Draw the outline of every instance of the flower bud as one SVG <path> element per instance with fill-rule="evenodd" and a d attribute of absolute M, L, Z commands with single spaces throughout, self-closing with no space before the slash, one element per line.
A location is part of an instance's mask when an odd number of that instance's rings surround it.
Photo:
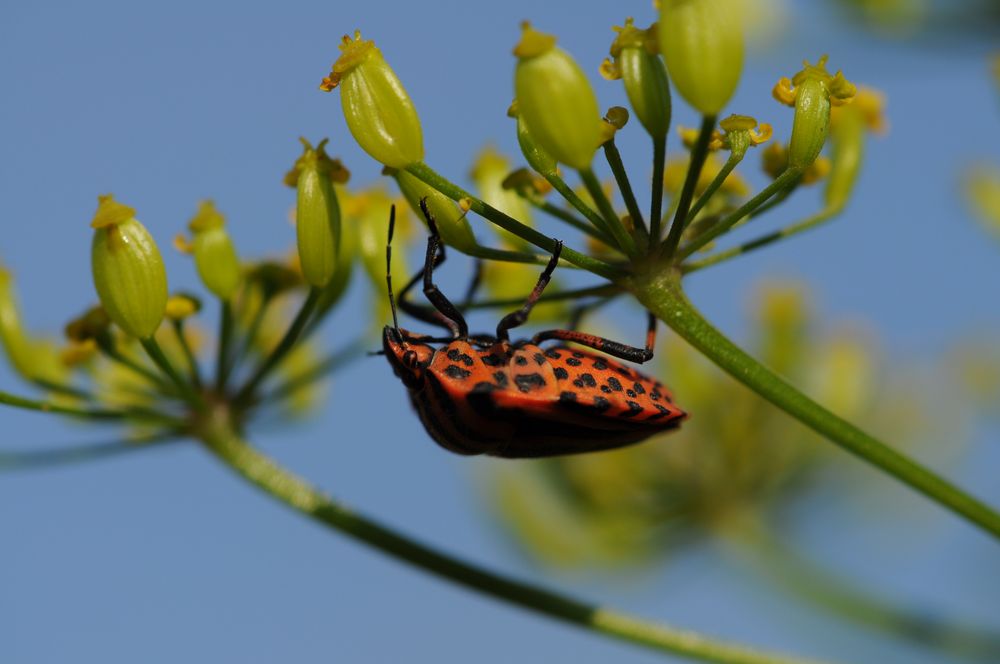
<path fill-rule="evenodd" d="M 388 173 L 395 178 L 400 190 L 414 212 L 420 219 L 424 218 L 419 202 L 426 197 L 428 209 L 433 216 L 442 239 L 444 243 L 464 252 L 474 250 L 477 245 L 475 238 L 465 214 L 453 201 L 406 171 L 392 171 Z"/>
<path fill-rule="evenodd" d="M 300 139 L 304 147 L 303 153 L 285 179 L 286 184 L 297 188 L 296 224 L 298 249 L 303 275 L 306 281 L 315 287 L 323 287 L 331 280 L 335 272 L 341 231 L 341 218 L 339 205 L 333 186 L 333 181 L 346 182 L 349 175 L 339 162 L 328 157 L 325 151 L 326 138 L 315 149 L 304 139 Z"/>
<path fill-rule="evenodd" d="M 658 49 L 654 27 L 644 30 L 634 27 L 632 18 L 627 18 L 624 27 L 613 27 L 618 34 L 610 49 L 611 59 L 606 59 L 601 67 L 601 75 L 610 80 L 621 78 L 633 110 L 648 133 L 655 138 L 664 138 L 669 130 L 671 115 L 671 99 L 666 69 L 661 59 L 657 57 Z"/>
<path fill-rule="evenodd" d="M 842 114 L 831 133 L 831 167 L 824 194 L 825 204 L 831 208 L 840 208 L 845 205 L 850 195 L 859 173 L 864 151 L 864 119 L 860 113 L 849 112 Z"/>
<path fill-rule="evenodd" d="M 549 153 L 558 161 L 576 169 L 588 169 L 595 151 L 601 142 L 600 115 L 597 99 L 584 72 L 568 54 L 555 46 L 555 37 L 538 32 L 525 22 L 521 40 L 513 51 L 518 60 L 515 70 L 515 90 L 520 118 L 525 122 L 530 134 L 544 151 Z"/>
<path fill-rule="evenodd" d="M 742 70 L 744 45 L 739 3 L 735 0 L 660 0 L 660 19 L 657 30 L 659 44 L 670 78 L 686 101 L 704 115 L 717 116 L 728 102 L 735 91 Z"/>
<path fill-rule="evenodd" d="M 222 300 L 229 300 L 235 293 L 241 282 L 242 270 L 230 237 L 224 228 L 225 218 L 215 207 L 213 201 L 202 201 L 198 211 L 189 222 L 188 227 L 192 234 L 192 239 L 189 243 L 181 234 L 174 238 L 174 247 L 181 251 L 192 254 L 200 278 L 207 289 Z"/>
<path fill-rule="evenodd" d="M 791 79 L 781 78 L 772 91 L 775 99 L 795 108 L 792 133 L 789 145 L 789 167 L 802 169 L 810 165 L 819 155 L 826 140 L 830 125 L 831 105 L 839 105 L 851 101 L 856 91 L 854 86 L 838 71 L 836 75 L 830 75 L 825 68 L 828 57 L 824 55 L 814 67 L 806 60 L 803 69 Z"/>
<path fill-rule="evenodd" d="M 169 319 L 175 321 L 182 321 L 196 314 L 201 310 L 202 304 L 199 298 L 188 293 L 180 292 L 169 296 L 165 308 L 165 316 Z"/>
<path fill-rule="evenodd" d="M 328 310 L 336 304 L 347 290 L 352 276 L 357 250 L 357 236 L 358 232 L 353 223 L 346 223 L 341 222 L 340 229 L 340 239 L 337 249 L 337 256 L 332 277 L 323 289 L 317 305 L 317 311 L 323 312 Z M 346 201 L 347 193 L 345 188 L 335 188 L 338 199 Z"/>
<path fill-rule="evenodd" d="M 517 135 L 519 146 L 523 155 L 532 169 L 545 176 L 556 174 L 558 166 L 555 158 L 541 147 L 530 133 L 525 122 L 520 116 L 516 99 L 511 105 L 508 111 L 508 116 L 517 119 Z"/>
<path fill-rule="evenodd" d="M 372 157 L 385 165 L 400 169 L 423 160 L 424 154 L 421 126 L 415 109 L 402 84 L 373 42 L 362 40 L 360 32 L 356 31 L 353 39 L 345 35 L 340 45 L 341 55 L 333 65 L 331 74 L 322 81 L 320 88 L 326 92 L 340 86 L 343 113 L 350 132 L 361 147 Z"/>
<path fill-rule="evenodd" d="M 21 319 L 20 311 L 13 285 L 13 276 L 5 269 L 0 266 L 0 342 L 14 370 L 23 377 L 30 380 L 32 375 L 32 369 L 29 344 Z"/>
<path fill-rule="evenodd" d="M 162 258 L 153 238 L 136 218 L 134 209 L 115 201 L 111 195 L 99 196 L 99 205 L 91 225 L 95 230 L 92 244 L 91 257 L 93 281 L 102 305 L 111 320 L 126 333 L 141 339 L 150 338 L 156 330 L 163 318 L 167 297 L 167 278 Z"/>

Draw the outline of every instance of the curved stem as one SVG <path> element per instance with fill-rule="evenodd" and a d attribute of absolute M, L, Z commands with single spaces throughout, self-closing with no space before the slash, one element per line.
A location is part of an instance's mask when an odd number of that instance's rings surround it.
<path fill-rule="evenodd" d="M 557 301 L 572 300 L 590 296 L 614 296 L 622 292 L 621 288 L 612 284 L 603 284 L 601 285 L 550 293 L 544 293 L 538 298 L 537 303 Z M 474 301 L 465 305 L 464 309 L 478 309 L 504 307 L 515 307 L 524 303 L 524 297 Z"/>
<path fill-rule="evenodd" d="M 609 228 L 603 217 L 574 192 L 561 177 L 558 173 L 543 174 L 543 178 L 574 208 L 579 212 L 600 232 L 608 239 L 607 243 L 609 247 L 617 248 Z"/>
<path fill-rule="evenodd" d="M 140 343 L 153 361 L 177 388 L 186 400 L 199 409 L 205 407 L 201 397 L 188 382 L 184 380 L 174 367 L 154 337 L 140 339 Z"/>
<path fill-rule="evenodd" d="M 185 358 L 188 368 L 190 378 L 192 383 L 196 389 L 201 389 L 202 385 L 202 380 L 198 361 L 185 334 L 184 327 L 184 322 L 181 320 L 173 320 L 172 325 L 179 345 Z"/>
<path fill-rule="evenodd" d="M 641 211 L 633 191 L 619 151 L 613 138 L 602 145 L 606 159 L 611 169 L 626 207 L 632 219 L 633 225 L 642 241 L 648 243 L 649 234 Z"/>
<path fill-rule="evenodd" d="M 218 346 L 216 364 L 215 389 L 220 394 L 224 393 L 231 369 L 236 360 L 232 355 L 231 348 L 234 320 L 232 304 L 227 300 L 220 300 L 220 322 Z M 266 301 L 261 306 L 261 314 L 265 305 Z"/>
<path fill-rule="evenodd" d="M 588 192 L 595 202 L 619 248 L 629 256 L 634 256 L 636 252 L 635 242 L 622 223 L 592 169 L 588 167 L 579 171 L 580 177 Z"/>
<path fill-rule="evenodd" d="M 671 257 L 679 245 L 683 231 L 691 217 L 688 213 L 698 180 L 708 154 L 708 147 L 715 125 L 715 115 L 703 116 L 701 129 L 695 144 L 692 149 L 688 169 L 681 193 L 678 199 L 673 220 L 667 237 L 662 244 L 664 256 Z"/>
<path fill-rule="evenodd" d="M 733 170 L 742 160 L 746 153 L 733 152 L 715 177 L 691 208 L 688 213 L 688 217 L 689 221 L 694 219 L 728 177 Z"/>
<path fill-rule="evenodd" d="M 368 545 L 392 557 L 462 586 L 510 603 L 589 630 L 667 653 L 721 664 L 802 664 L 802 660 L 759 652 L 740 646 L 718 642 L 696 633 L 679 630 L 646 621 L 612 610 L 593 606 L 562 595 L 502 576 L 440 552 L 397 533 L 333 500 L 297 476 L 283 468 L 239 438 L 228 423 L 225 413 L 218 413 L 204 427 L 200 435 L 210 451 L 246 479 L 273 497 L 312 519 Z"/>
<path fill-rule="evenodd" d="M 172 425 L 178 425 L 177 420 L 169 415 L 141 408 L 129 408 L 125 410 L 116 410 L 97 408 L 86 408 L 76 407 L 21 397 L 0 391 L 0 404 L 8 405 L 13 407 L 40 412 L 60 414 L 82 419 L 95 420 L 110 420 L 117 421 L 131 419 L 163 422 Z"/>
<path fill-rule="evenodd" d="M 447 180 L 425 164 L 417 163 L 409 166 L 405 169 L 422 181 L 453 200 L 458 201 L 464 198 L 471 201 L 471 209 L 484 218 L 525 240 L 551 253 L 555 248 L 555 240 L 505 214 Z M 591 257 L 564 246 L 561 253 L 563 259 L 581 268 L 609 279 L 613 279 L 622 276 L 622 271 L 605 262 Z"/>
<path fill-rule="evenodd" d="M 653 160 L 653 174 L 650 213 L 650 251 L 654 250 L 660 241 L 665 164 L 666 160 L 666 136 L 653 138 L 654 155 Z"/>
<path fill-rule="evenodd" d="M 576 229 L 602 242 L 610 247 L 614 244 L 613 240 L 602 231 L 581 219 L 577 218 L 571 211 L 562 208 L 536 196 L 526 193 L 519 189 L 518 194 L 535 208 L 566 223 Z"/>
<path fill-rule="evenodd" d="M 362 339 L 358 339 L 339 350 L 333 352 L 310 368 L 288 379 L 262 397 L 260 401 L 266 403 L 282 400 L 294 394 L 298 391 L 322 379 L 331 373 L 360 357 L 367 346 Z"/>
<path fill-rule="evenodd" d="M 681 288 L 679 273 L 666 271 L 643 280 L 636 279 L 626 284 L 642 304 L 710 360 L 739 381 L 793 417 L 841 447 L 887 473 L 908 486 L 999 539 L 1000 535 L 1000 513 L 948 481 L 823 407 L 799 391 L 745 352 L 710 324 L 687 299 Z"/>
<path fill-rule="evenodd" d="M 21 470 L 32 470 L 88 462 L 153 448 L 175 442 L 181 434 L 176 432 L 157 433 L 140 439 L 80 444 L 54 449 L 7 451 L 0 451 L 0 473 Z"/>

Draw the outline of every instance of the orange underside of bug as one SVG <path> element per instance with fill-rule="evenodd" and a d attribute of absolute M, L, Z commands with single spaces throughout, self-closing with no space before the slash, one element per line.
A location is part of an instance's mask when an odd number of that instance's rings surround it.
<path fill-rule="evenodd" d="M 546 349 L 527 342 L 514 343 L 500 342 L 486 346 L 458 339 L 436 349 L 411 337 L 405 347 L 419 357 L 418 380 L 409 388 L 411 400 L 428 432 L 439 444 L 453 452 L 466 455 L 483 454 L 509 458 L 540 457 L 611 449 L 635 443 L 678 426 L 687 415 L 673 403 L 672 396 L 660 382 L 604 355 L 581 349 L 558 346 Z"/>

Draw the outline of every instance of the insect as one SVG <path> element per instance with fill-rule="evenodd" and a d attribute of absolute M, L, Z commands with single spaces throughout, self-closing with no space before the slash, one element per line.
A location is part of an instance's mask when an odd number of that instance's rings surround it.
<path fill-rule="evenodd" d="M 391 208 L 387 250 L 387 283 L 394 324 L 384 327 L 383 350 L 395 372 L 407 388 L 412 403 L 430 436 L 444 448 L 462 455 L 484 454 L 507 458 L 545 457 L 610 449 L 629 445 L 679 426 L 686 415 L 675 403 L 662 383 L 604 355 L 588 350 L 559 345 L 543 350 L 538 344 L 549 339 L 573 342 L 622 359 L 643 363 L 651 358 L 655 337 L 655 319 L 650 315 L 645 349 L 570 330 L 545 330 L 529 340 L 510 341 L 509 331 L 525 322 L 557 265 L 562 245 L 559 241 L 524 306 L 500 319 L 495 336 L 471 335 L 462 313 L 433 283 L 433 270 L 445 261 L 445 250 L 432 215 L 421 200 L 430 231 L 423 268 L 400 291 L 399 308 L 418 319 L 448 329 L 449 337 L 436 338 L 399 328 L 389 265 L 396 209 Z M 408 302 L 406 294 L 420 281 L 433 310 Z"/>

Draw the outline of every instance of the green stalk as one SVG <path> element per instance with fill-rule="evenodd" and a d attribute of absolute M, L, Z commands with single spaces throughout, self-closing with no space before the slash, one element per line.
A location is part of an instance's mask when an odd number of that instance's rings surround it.
<path fill-rule="evenodd" d="M 672 256 L 678 247 L 683 231 L 690 219 L 689 210 L 696 186 L 708 154 L 708 146 L 714 130 L 716 117 L 712 115 L 703 116 L 701 128 L 695 144 L 692 149 L 687 172 L 681 193 L 676 204 L 675 214 L 667 237 L 662 246 L 663 254 L 668 257 Z"/>
<path fill-rule="evenodd" d="M 653 160 L 653 171 L 652 190 L 650 210 L 650 251 L 654 250 L 660 240 L 665 164 L 666 160 L 666 136 L 653 138 L 654 153 Z"/>
<path fill-rule="evenodd" d="M 683 260 L 718 237 L 726 232 L 745 217 L 764 204 L 772 196 L 791 184 L 801 176 L 801 172 L 789 167 L 770 184 L 728 216 L 681 248 L 677 254 L 678 260 Z"/>
<path fill-rule="evenodd" d="M 271 403 L 291 396 L 301 389 L 309 386 L 360 357 L 365 348 L 370 346 L 359 339 L 348 345 L 344 348 L 333 352 L 310 368 L 290 378 L 269 392 L 261 399 L 261 403 Z"/>
<path fill-rule="evenodd" d="M 710 324 L 687 299 L 681 288 L 679 272 L 664 271 L 644 278 L 634 278 L 625 284 L 643 305 L 709 359 L 740 382 L 821 435 L 985 531 L 1000 540 L 1000 515 L 995 510 L 951 483 L 816 403 L 750 356 Z"/>
<path fill-rule="evenodd" d="M 612 284 L 601 285 L 550 293 L 544 293 L 538 298 L 537 303 L 572 300 L 590 296 L 614 296 L 622 292 L 619 286 Z M 468 303 L 463 309 L 479 309 L 503 307 L 516 307 L 524 304 L 525 297 L 488 300 Z"/>
<path fill-rule="evenodd" d="M 688 213 L 688 223 L 696 218 L 698 214 L 716 192 L 733 170 L 742 160 L 746 152 L 739 153 L 732 152 L 729 157 L 719 172 L 706 189 L 693 205 Z"/>
<path fill-rule="evenodd" d="M 683 273 L 687 274 L 728 260 L 765 246 L 777 241 L 811 229 L 836 216 L 842 211 L 842 206 L 833 206 L 825 209 L 801 221 L 724 251 L 719 252 L 698 260 L 683 264 L 681 268 Z"/>
<path fill-rule="evenodd" d="M 127 418 L 130 414 L 124 411 L 94 408 L 80 408 L 43 401 L 25 398 L 0 391 L 0 403 L 14 407 L 29 410 L 67 415 L 78 418 L 96 420 L 119 420 Z"/>
<path fill-rule="evenodd" d="M 295 318 L 283 337 L 275 348 L 259 366 L 253 375 L 239 391 L 233 402 L 238 404 L 245 403 L 253 394 L 259 385 L 268 375 L 292 349 L 310 318 L 322 293 L 321 289 L 315 287 L 310 289 L 307 297 Z"/>
<path fill-rule="evenodd" d="M 197 408 L 202 408 L 204 405 L 201 397 L 183 377 L 176 370 L 153 336 L 145 339 L 140 339 L 140 343 L 153 361 L 177 388 L 185 399 Z"/>
<path fill-rule="evenodd" d="M 397 533 L 335 501 L 259 452 L 238 437 L 229 423 L 225 413 L 218 413 L 201 429 L 201 438 L 213 454 L 247 480 L 273 497 L 306 516 L 401 561 L 467 588 L 590 631 L 674 655 L 723 664 L 803 664 L 803 660 L 755 651 L 745 647 L 719 642 L 696 633 L 676 629 L 642 620 L 613 610 L 593 606 L 562 595 L 502 576 L 445 554 Z"/>
<path fill-rule="evenodd" d="M 641 211 L 639 207 L 633 191 L 619 151 L 613 138 L 603 144 L 604 154 L 615 178 L 620 193 L 632 220 L 633 225 L 643 242 L 648 243 L 649 234 Z"/>
<path fill-rule="evenodd" d="M 220 394 L 224 393 L 230 372 L 236 359 L 230 357 L 231 353 L 230 347 L 232 342 L 234 317 L 231 303 L 227 300 L 220 300 L 221 305 L 218 354 L 216 360 L 216 372 L 215 391 Z"/>
<path fill-rule="evenodd" d="M 606 243 L 610 247 L 617 249 L 610 229 L 604 218 L 573 191 L 557 173 L 544 174 L 543 176 L 550 185 L 574 208 L 583 215 L 593 226 L 597 230 L 609 239 Z"/>
<path fill-rule="evenodd" d="M 611 247 L 614 243 L 611 238 L 595 227 L 578 218 L 570 211 L 553 204 L 537 196 L 526 194 L 520 189 L 518 194 L 535 208 L 565 223 Z"/>
<path fill-rule="evenodd" d="M 173 387 L 158 374 L 154 371 L 140 364 L 122 353 L 116 348 L 110 335 L 105 334 L 97 337 L 96 342 L 100 351 L 111 360 L 132 371 L 138 375 L 146 379 L 156 387 L 166 392 L 175 393 Z"/>
<path fill-rule="evenodd" d="M 453 200 L 458 201 L 464 198 L 470 201 L 472 210 L 486 219 L 551 254 L 555 248 L 555 240 L 516 220 L 484 202 L 441 176 L 424 163 L 419 163 L 408 166 L 406 170 L 430 186 Z M 568 262 L 605 278 L 612 279 L 622 276 L 622 271 L 609 264 L 564 246 L 560 256 Z"/>
<path fill-rule="evenodd" d="M 173 320 L 173 326 L 176 338 L 188 365 L 189 375 L 192 383 L 196 389 L 200 389 L 202 385 L 202 381 L 198 362 L 188 341 L 184 332 L 184 325 L 182 320 Z"/>
<path fill-rule="evenodd" d="M 156 448 L 166 443 L 173 443 L 180 434 L 176 432 L 164 432 L 141 438 L 108 442 L 88 443 L 53 449 L 14 451 L 16 452 L 0 451 L 0 473 L 13 471 L 41 469 L 88 462 L 112 457 L 137 451 Z"/>
<path fill-rule="evenodd" d="M 622 223 L 592 169 L 588 167 L 578 171 L 584 185 L 596 204 L 619 248 L 628 256 L 635 256 L 636 248 L 634 240 Z"/>

